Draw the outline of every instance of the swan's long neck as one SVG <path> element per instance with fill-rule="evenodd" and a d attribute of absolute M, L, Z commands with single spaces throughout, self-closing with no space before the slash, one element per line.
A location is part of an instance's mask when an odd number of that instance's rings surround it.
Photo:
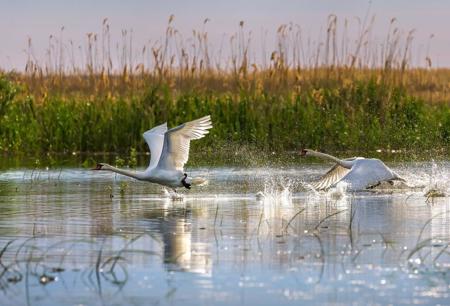
<path fill-rule="evenodd" d="M 144 178 L 144 173 L 142 172 L 137 172 L 124 169 L 117 168 L 107 164 L 103 164 L 103 165 L 100 170 L 105 170 L 113 172 L 130 177 L 140 180 Z"/>
<path fill-rule="evenodd" d="M 310 150 L 308 151 L 309 155 L 314 156 L 321 158 L 332 160 L 334 161 L 341 166 L 345 168 L 350 169 L 353 165 L 354 164 L 350 161 L 347 161 L 341 160 L 335 157 L 328 154 L 323 153 Z"/>

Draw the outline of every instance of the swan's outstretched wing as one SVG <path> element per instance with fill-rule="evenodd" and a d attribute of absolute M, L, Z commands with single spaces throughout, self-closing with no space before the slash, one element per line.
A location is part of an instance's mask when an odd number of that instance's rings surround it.
<path fill-rule="evenodd" d="M 203 137 L 210 132 L 208 131 L 212 126 L 211 119 L 209 115 L 199 119 L 185 123 L 177 127 L 171 129 L 166 132 L 164 136 L 164 143 L 162 153 L 157 167 L 164 169 L 179 170 L 183 171 L 184 164 L 188 161 L 190 144 L 190 140 L 203 138 Z"/>
<path fill-rule="evenodd" d="M 351 170 L 343 167 L 338 164 L 336 164 L 324 175 L 317 181 L 312 184 L 312 187 L 317 190 L 325 190 L 329 188 L 340 181 L 343 177 L 347 175 Z M 350 159 L 345 159 L 345 161 L 351 161 L 355 159 L 356 158 L 348 158 Z"/>
<path fill-rule="evenodd" d="M 164 135 L 168 129 L 167 126 L 167 122 L 155 127 L 150 130 L 146 131 L 143 136 L 149 147 L 151 155 L 150 163 L 147 170 L 154 168 L 159 162 L 164 142 Z"/>

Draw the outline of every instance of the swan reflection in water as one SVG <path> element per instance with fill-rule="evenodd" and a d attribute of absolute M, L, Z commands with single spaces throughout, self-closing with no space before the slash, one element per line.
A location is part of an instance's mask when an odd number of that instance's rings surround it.
<path fill-rule="evenodd" d="M 159 234 L 162 239 L 163 245 L 163 252 L 162 256 L 167 270 L 189 272 L 211 275 L 212 269 L 212 263 L 211 254 L 209 250 L 208 235 L 206 231 L 202 229 L 193 229 L 190 220 L 192 216 L 192 209 L 190 205 L 185 203 L 178 203 L 176 207 L 171 200 L 165 201 L 163 209 L 159 209 L 145 215 L 146 220 L 156 221 L 156 225 L 153 229 Z M 206 213 L 208 209 L 200 207 L 195 207 L 196 214 Z"/>

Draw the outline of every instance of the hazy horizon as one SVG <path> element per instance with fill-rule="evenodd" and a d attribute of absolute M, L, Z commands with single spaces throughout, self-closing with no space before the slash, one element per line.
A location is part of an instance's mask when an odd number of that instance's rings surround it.
<path fill-rule="evenodd" d="M 113 44 L 121 41 L 121 29 L 133 30 L 133 44 L 137 51 L 150 41 L 154 42 L 163 36 L 170 16 L 175 15 L 173 25 L 186 37 L 192 35 L 192 29 L 206 29 L 213 52 L 218 50 L 224 37 L 228 38 L 238 30 L 240 21 L 245 21 L 245 31 L 252 32 L 253 45 L 252 56 L 257 60 L 260 52 L 258 48 L 264 32 L 267 32 L 267 47 L 270 51 L 275 48 L 275 39 L 277 28 L 282 24 L 292 23 L 300 25 L 305 36 L 311 39 L 319 39 L 320 35 L 326 34 L 327 17 L 331 14 L 335 14 L 341 27 L 346 18 L 350 24 L 350 30 L 354 32 L 352 39 L 356 39 L 358 24 L 357 18 L 362 19 L 368 14 L 376 18 L 372 33 L 374 41 L 382 41 L 386 37 L 391 19 L 396 18 L 396 26 L 405 33 L 414 29 L 413 51 L 411 61 L 413 65 L 424 66 L 427 49 L 435 67 L 450 67 L 450 46 L 445 26 L 450 23 L 447 17 L 450 6 L 450 2 L 439 0 L 431 0 L 426 3 L 416 0 L 399 0 L 388 4 L 384 1 L 373 1 L 343 0 L 263 1 L 249 0 L 242 3 L 237 1 L 219 2 L 215 3 L 201 0 L 187 2 L 179 1 L 163 2 L 138 0 L 125 3 L 119 0 L 107 1 L 103 0 L 92 3 L 86 0 L 74 2 L 66 1 L 46 0 L 37 2 L 29 0 L 10 1 L 0 0 L 0 38 L 3 43 L 0 47 L 0 68 L 7 70 L 24 70 L 27 57 L 26 51 L 28 38 L 32 39 L 34 55 L 39 62 L 45 62 L 45 53 L 48 48 L 50 35 L 60 38 L 63 26 L 63 41 L 67 44 L 71 39 L 75 46 L 86 47 L 86 33 L 100 33 L 102 29 L 102 22 L 106 17 L 110 26 L 111 38 Z M 207 24 L 202 24 L 206 18 L 210 19 Z M 429 45 L 431 34 L 433 37 Z"/>

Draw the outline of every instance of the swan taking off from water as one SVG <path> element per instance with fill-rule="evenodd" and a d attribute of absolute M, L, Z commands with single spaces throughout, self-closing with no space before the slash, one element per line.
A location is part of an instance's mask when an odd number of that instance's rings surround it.
<path fill-rule="evenodd" d="M 143 136 L 149 147 L 151 155 L 150 163 L 147 169 L 142 172 L 136 172 L 117 168 L 104 163 L 99 163 L 94 170 L 105 170 L 114 172 L 140 180 L 158 184 L 172 188 L 176 192 L 175 188 L 180 187 L 191 188 L 191 183 L 198 186 L 206 181 L 199 178 L 195 178 L 189 183 L 187 179 L 187 174 L 183 172 L 184 164 L 188 161 L 190 144 L 191 140 L 203 138 L 207 134 L 212 126 L 210 115 L 188 122 L 168 130 L 167 126 L 167 122 L 152 129 L 144 133 Z"/>
<path fill-rule="evenodd" d="M 316 182 L 311 186 L 318 190 L 326 190 L 340 182 L 344 182 L 348 184 L 347 190 L 355 191 L 362 190 L 376 186 L 382 182 L 386 181 L 391 182 L 395 180 L 399 180 L 404 182 L 406 181 L 390 169 L 379 159 L 372 159 L 360 157 L 349 158 L 342 160 L 330 155 L 308 149 L 303 149 L 300 154 L 303 156 L 313 156 L 331 160 L 337 163 L 331 169 Z"/>

